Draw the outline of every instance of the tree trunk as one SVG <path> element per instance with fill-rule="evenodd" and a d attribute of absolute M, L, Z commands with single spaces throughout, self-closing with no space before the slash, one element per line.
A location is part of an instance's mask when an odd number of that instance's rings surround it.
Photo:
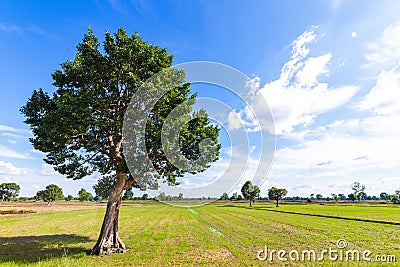
<path fill-rule="evenodd" d="M 118 229 L 118 225 L 119 211 L 121 204 L 121 198 L 123 190 L 125 183 L 125 178 L 123 173 L 117 173 L 116 186 L 110 194 L 105 215 L 99 237 L 96 244 L 93 248 L 90 253 L 92 255 L 105 255 L 117 253 L 121 253 L 125 252 L 126 247 L 119 235 Z"/>
<path fill-rule="evenodd" d="M 276 207 L 278 207 L 278 203 L 279 199 L 276 199 Z"/>
<path fill-rule="evenodd" d="M 250 198 L 250 207 L 252 207 L 252 198 Z"/>

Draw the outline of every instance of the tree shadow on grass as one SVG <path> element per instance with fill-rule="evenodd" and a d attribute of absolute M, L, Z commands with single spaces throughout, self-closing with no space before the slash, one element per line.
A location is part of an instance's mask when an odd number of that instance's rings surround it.
<path fill-rule="evenodd" d="M 27 263 L 32 263 L 42 261 L 51 258 L 70 256 L 76 256 L 79 254 L 86 253 L 87 249 L 80 247 L 82 243 L 93 242 L 90 238 L 71 234 L 61 234 L 57 235 L 22 236 L 10 237 L 0 237 L 0 263 L 4 262 Z"/>
<path fill-rule="evenodd" d="M 379 220 L 367 219 L 351 217 L 347 217 L 331 215 L 325 215 L 317 214 L 305 213 L 286 211 L 278 210 L 274 210 L 270 208 L 265 208 L 263 209 L 269 211 L 274 212 L 290 214 L 301 215 L 316 217 L 328 218 L 335 219 L 347 220 L 352 221 L 356 221 L 365 222 L 382 224 L 395 225 L 400 225 L 400 223 L 398 222 L 385 221 Z"/>
<path fill-rule="evenodd" d="M 383 224 L 394 225 L 400 225 L 400 222 L 383 221 L 381 220 L 365 219 L 361 218 L 349 217 L 330 215 L 316 214 L 300 212 L 287 211 L 279 210 L 276 209 L 271 207 L 255 207 L 257 206 L 249 207 L 244 206 L 226 205 L 218 205 L 215 207 L 230 207 L 246 209 L 252 209 L 265 211 L 281 213 L 297 215 L 299 215 L 317 217 L 335 219 L 354 221 L 366 222 L 373 223 Z"/>

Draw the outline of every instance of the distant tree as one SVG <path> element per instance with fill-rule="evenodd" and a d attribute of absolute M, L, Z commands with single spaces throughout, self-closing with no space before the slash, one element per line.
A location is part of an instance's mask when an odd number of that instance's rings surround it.
<path fill-rule="evenodd" d="M 400 197 L 399 196 L 395 194 L 395 195 L 392 196 L 391 201 L 394 203 L 400 203 Z"/>
<path fill-rule="evenodd" d="M 48 193 L 48 200 L 51 201 L 60 200 L 64 198 L 62 188 L 54 184 L 49 184 L 51 185 L 46 186 L 46 190 Z"/>
<path fill-rule="evenodd" d="M 223 194 L 220 198 L 222 200 L 228 200 L 229 198 L 228 194 L 226 192 L 224 193 Z"/>
<path fill-rule="evenodd" d="M 84 201 L 93 201 L 94 199 L 91 193 L 86 190 L 87 189 L 81 188 L 78 193 L 78 195 L 79 201 L 83 202 Z"/>
<path fill-rule="evenodd" d="M 324 197 L 320 194 L 317 194 L 316 197 L 317 200 L 320 200 Z"/>
<path fill-rule="evenodd" d="M 346 196 L 343 194 L 338 194 L 339 199 L 342 200 L 346 200 Z"/>
<path fill-rule="evenodd" d="M 393 203 L 400 203 L 400 189 L 396 190 L 394 196 L 393 194 L 392 198 Z"/>
<path fill-rule="evenodd" d="M 252 204 L 259 195 L 260 191 L 259 187 L 256 185 L 254 185 L 250 182 L 252 181 L 246 181 L 244 185 L 242 186 L 241 191 L 241 192 L 243 196 L 246 200 L 249 200 L 249 204 L 251 208 Z"/>
<path fill-rule="evenodd" d="M 38 200 L 42 200 L 50 205 L 50 203 L 56 200 L 60 200 L 64 198 L 62 188 L 54 184 L 49 184 L 51 185 L 46 186 L 45 190 L 41 190 L 36 193 L 35 199 Z"/>
<path fill-rule="evenodd" d="M 132 188 L 128 189 L 127 189 L 122 197 L 122 200 L 133 200 L 134 192 L 133 194 Z"/>
<path fill-rule="evenodd" d="M 237 200 L 242 200 L 243 199 L 242 195 L 239 194 L 237 197 Z"/>
<path fill-rule="evenodd" d="M 147 200 L 148 198 L 148 194 L 146 193 L 142 195 L 141 200 Z"/>
<path fill-rule="evenodd" d="M 71 201 L 73 198 L 73 196 L 71 195 L 67 195 L 69 196 L 65 197 L 66 202 L 67 201 Z"/>
<path fill-rule="evenodd" d="M 352 193 L 348 195 L 348 199 L 352 201 L 355 201 L 357 199 L 355 194 L 353 193 Z"/>
<path fill-rule="evenodd" d="M 108 199 L 109 196 L 111 191 L 114 189 L 116 183 L 115 182 L 115 177 L 112 175 L 106 175 L 99 179 L 95 185 L 93 185 L 93 189 L 94 189 L 96 195 L 99 196 L 104 199 Z"/>
<path fill-rule="evenodd" d="M 47 199 L 47 195 L 46 190 L 39 190 L 36 194 L 34 198 L 36 199 L 34 200 L 42 200 L 46 202 L 48 201 Z"/>
<path fill-rule="evenodd" d="M 360 192 L 358 196 L 358 199 L 361 200 L 367 200 L 371 198 L 372 197 L 370 197 L 364 192 Z"/>
<path fill-rule="evenodd" d="M 178 200 L 183 200 L 183 193 L 179 193 L 178 198 Z"/>
<path fill-rule="evenodd" d="M 20 186 L 15 183 L 3 183 L 1 184 L 0 185 L 0 192 L 1 202 L 3 202 L 5 200 L 10 201 L 8 200 L 15 199 L 19 194 L 20 190 Z"/>
<path fill-rule="evenodd" d="M 279 188 L 273 187 L 268 190 L 268 197 L 272 200 L 276 200 L 276 207 L 278 207 L 278 201 L 287 194 L 287 190 L 283 188 Z"/>
<path fill-rule="evenodd" d="M 310 194 L 310 199 L 312 199 L 310 200 L 315 199 L 314 194 Z"/>
<path fill-rule="evenodd" d="M 364 193 L 365 195 L 365 185 L 361 185 L 359 182 L 354 182 L 353 187 L 352 185 L 352 189 L 354 192 L 354 196 L 356 200 L 361 200 L 362 194 Z"/>
<path fill-rule="evenodd" d="M 230 198 L 230 200 L 237 200 L 238 194 L 236 191 L 235 194 L 234 192 Z"/>
<path fill-rule="evenodd" d="M 387 200 L 387 195 L 389 195 L 385 192 L 381 192 L 383 193 L 380 193 L 380 199 L 383 200 Z"/>
<path fill-rule="evenodd" d="M 331 194 L 332 198 L 336 201 L 334 202 L 338 202 L 339 198 L 339 196 L 335 194 Z"/>
<path fill-rule="evenodd" d="M 166 200 L 166 196 L 164 192 L 160 192 L 159 196 L 157 198 L 159 199 L 157 200 L 164 201 Z"/>

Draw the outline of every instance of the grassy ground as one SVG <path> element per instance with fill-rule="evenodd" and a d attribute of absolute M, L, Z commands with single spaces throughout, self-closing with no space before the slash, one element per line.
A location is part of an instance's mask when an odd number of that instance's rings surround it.
<path fill-rule="evenodd" d="M 104 206 L 92 209 L 12 215 L 0 215 L 0 265 L 7 266 L 23 265 L 44 266 L 230 266 L 338 266 L 360 265 L 356 262 L 332 261 L 325 254 L 325 261 L 279 261 L 275 253 L 274 261 L 261 261 L 257 259 L 257 252 L 267 246 L 269 250 L 298 250 L 300 254 L 304 250 L 315 250 L 318 257 L 323 249 L 337 249 L 337 239 L 346 239 L 348 246 L 340 251 L 355 249 L 361 251 L 368 250 L 372 252 L 371 259 L 378 255 L 395 255 L 400 262 L 400 206 L 386 205 L 283 205 L 277 208 L 269 204 L 256 204 L 252 209 L 243 204 L 232 205 L 222 203 L 190 208 L 182 208 L 165 205 L 150 205 L 145 203 L 122 206 L 120 217 L 120 233 L 129 250 L 127 253 L 103 257 L 87 256 L 86 252 L 95 244 L 104 213 Z M 398 263 L 362 263 L 367 266 L 398 266 Z"/>

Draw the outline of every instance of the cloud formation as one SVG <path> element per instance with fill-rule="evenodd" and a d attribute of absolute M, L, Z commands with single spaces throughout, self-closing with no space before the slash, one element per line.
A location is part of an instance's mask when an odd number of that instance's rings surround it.
<path fill-rule="evenodd" d="M 400 74 L 400 57 L 399 48 L 394 46 L 392 42 L 397 39 L 400 32 L 395 24 L 385 29 L 377 41 L 368 43 L 369 48 L 373 47 L 377 53 L 371 54 L 370 50 L 365 54 L 369 64 L 380 64 L 381 72 L 371 81 L 372 85 L 366 93 L 356 101 L 354 107 L 348 109 L 350 115 L 340 119 L 336 118 L 325 124 L 312 128 L 297 129 L 282 136 L 282 138 L 291 140 L 295 145 L 282 148 L 277 151 L 271 176 L 273 181 L 280 183 L 288 188 L 291 195 L 300 195 L 314 187 L 315 193 L 340 192 L 348 192 L 352 183 L 358 180 L 367 185 L 367 193 L 372 194 L 379 194 L 385 188 L 397 189 L 399 181 L 400 159 L 397 155 L 400 150 L 400 144 L 397 139 L 400 134 Z M 332 98 L 335 103 L 344 102 L 351 95 L 343 96 L 341 101 L 337 101 L 340 97 L 340 91 L 346 92 L 348 90 L 342 89 L 335 92 Z M 377 55 L 378 51 L 383 54 L 381 58 Z M 307 190 L 300 185 L 309 185 Z M 326 105 L 329 105 L 329 94 L 327 100 Z M 298 95 L 298 100 L 302 96 Z"/>
<path fill-rule="evenodd" d="M 380 36 L 376 41 L 367 43 L 367 49 L 368 51 L 365 56 L 368 62 L 365 66 L 368 67 L 375 67 L 381 65 L 388 67 L 392 67 L 399 64 L 400 54 L 400 45 L 399 47 L 400 39 L 400 22 L 389 26 L 383 30 Z"/>
<path fill-rule="evenodd" d="M 3 175 L 17 175 L 21 173 L 22 171 L 13 165 L 12 163 L 8 162 L 0 161 L 0 174 Z"/>
<path fill-rule="evenodd" d="M 275 133 L 279 135 L 292 132 L 296 126 L 301 125 L 305 127 L 313 123 L 315 118 L 319 115 L 325 113 L 341 106 L 348 102 L 359 90 L 359 86 L 348 85 L 337 88 L 330 88 L 327 82 L 320 82 L 321 77 L 326 79 L 329 75 L 329 70 L 328 66 L 332 58 L 332 54 L 328 53 L 314 57 L 309 56 L 310 52 L 308 46 L 316 40 L 316 32 L 317 27 L 313 27 L 312 30 L 305 32 L 296 39 L 292 44 L 292 54 L 290 60 L 282 67 L 280 77 L 276 80 L 267 83 L 259 90 L 268 103 L 273 115 L 275 124 Z"/>

